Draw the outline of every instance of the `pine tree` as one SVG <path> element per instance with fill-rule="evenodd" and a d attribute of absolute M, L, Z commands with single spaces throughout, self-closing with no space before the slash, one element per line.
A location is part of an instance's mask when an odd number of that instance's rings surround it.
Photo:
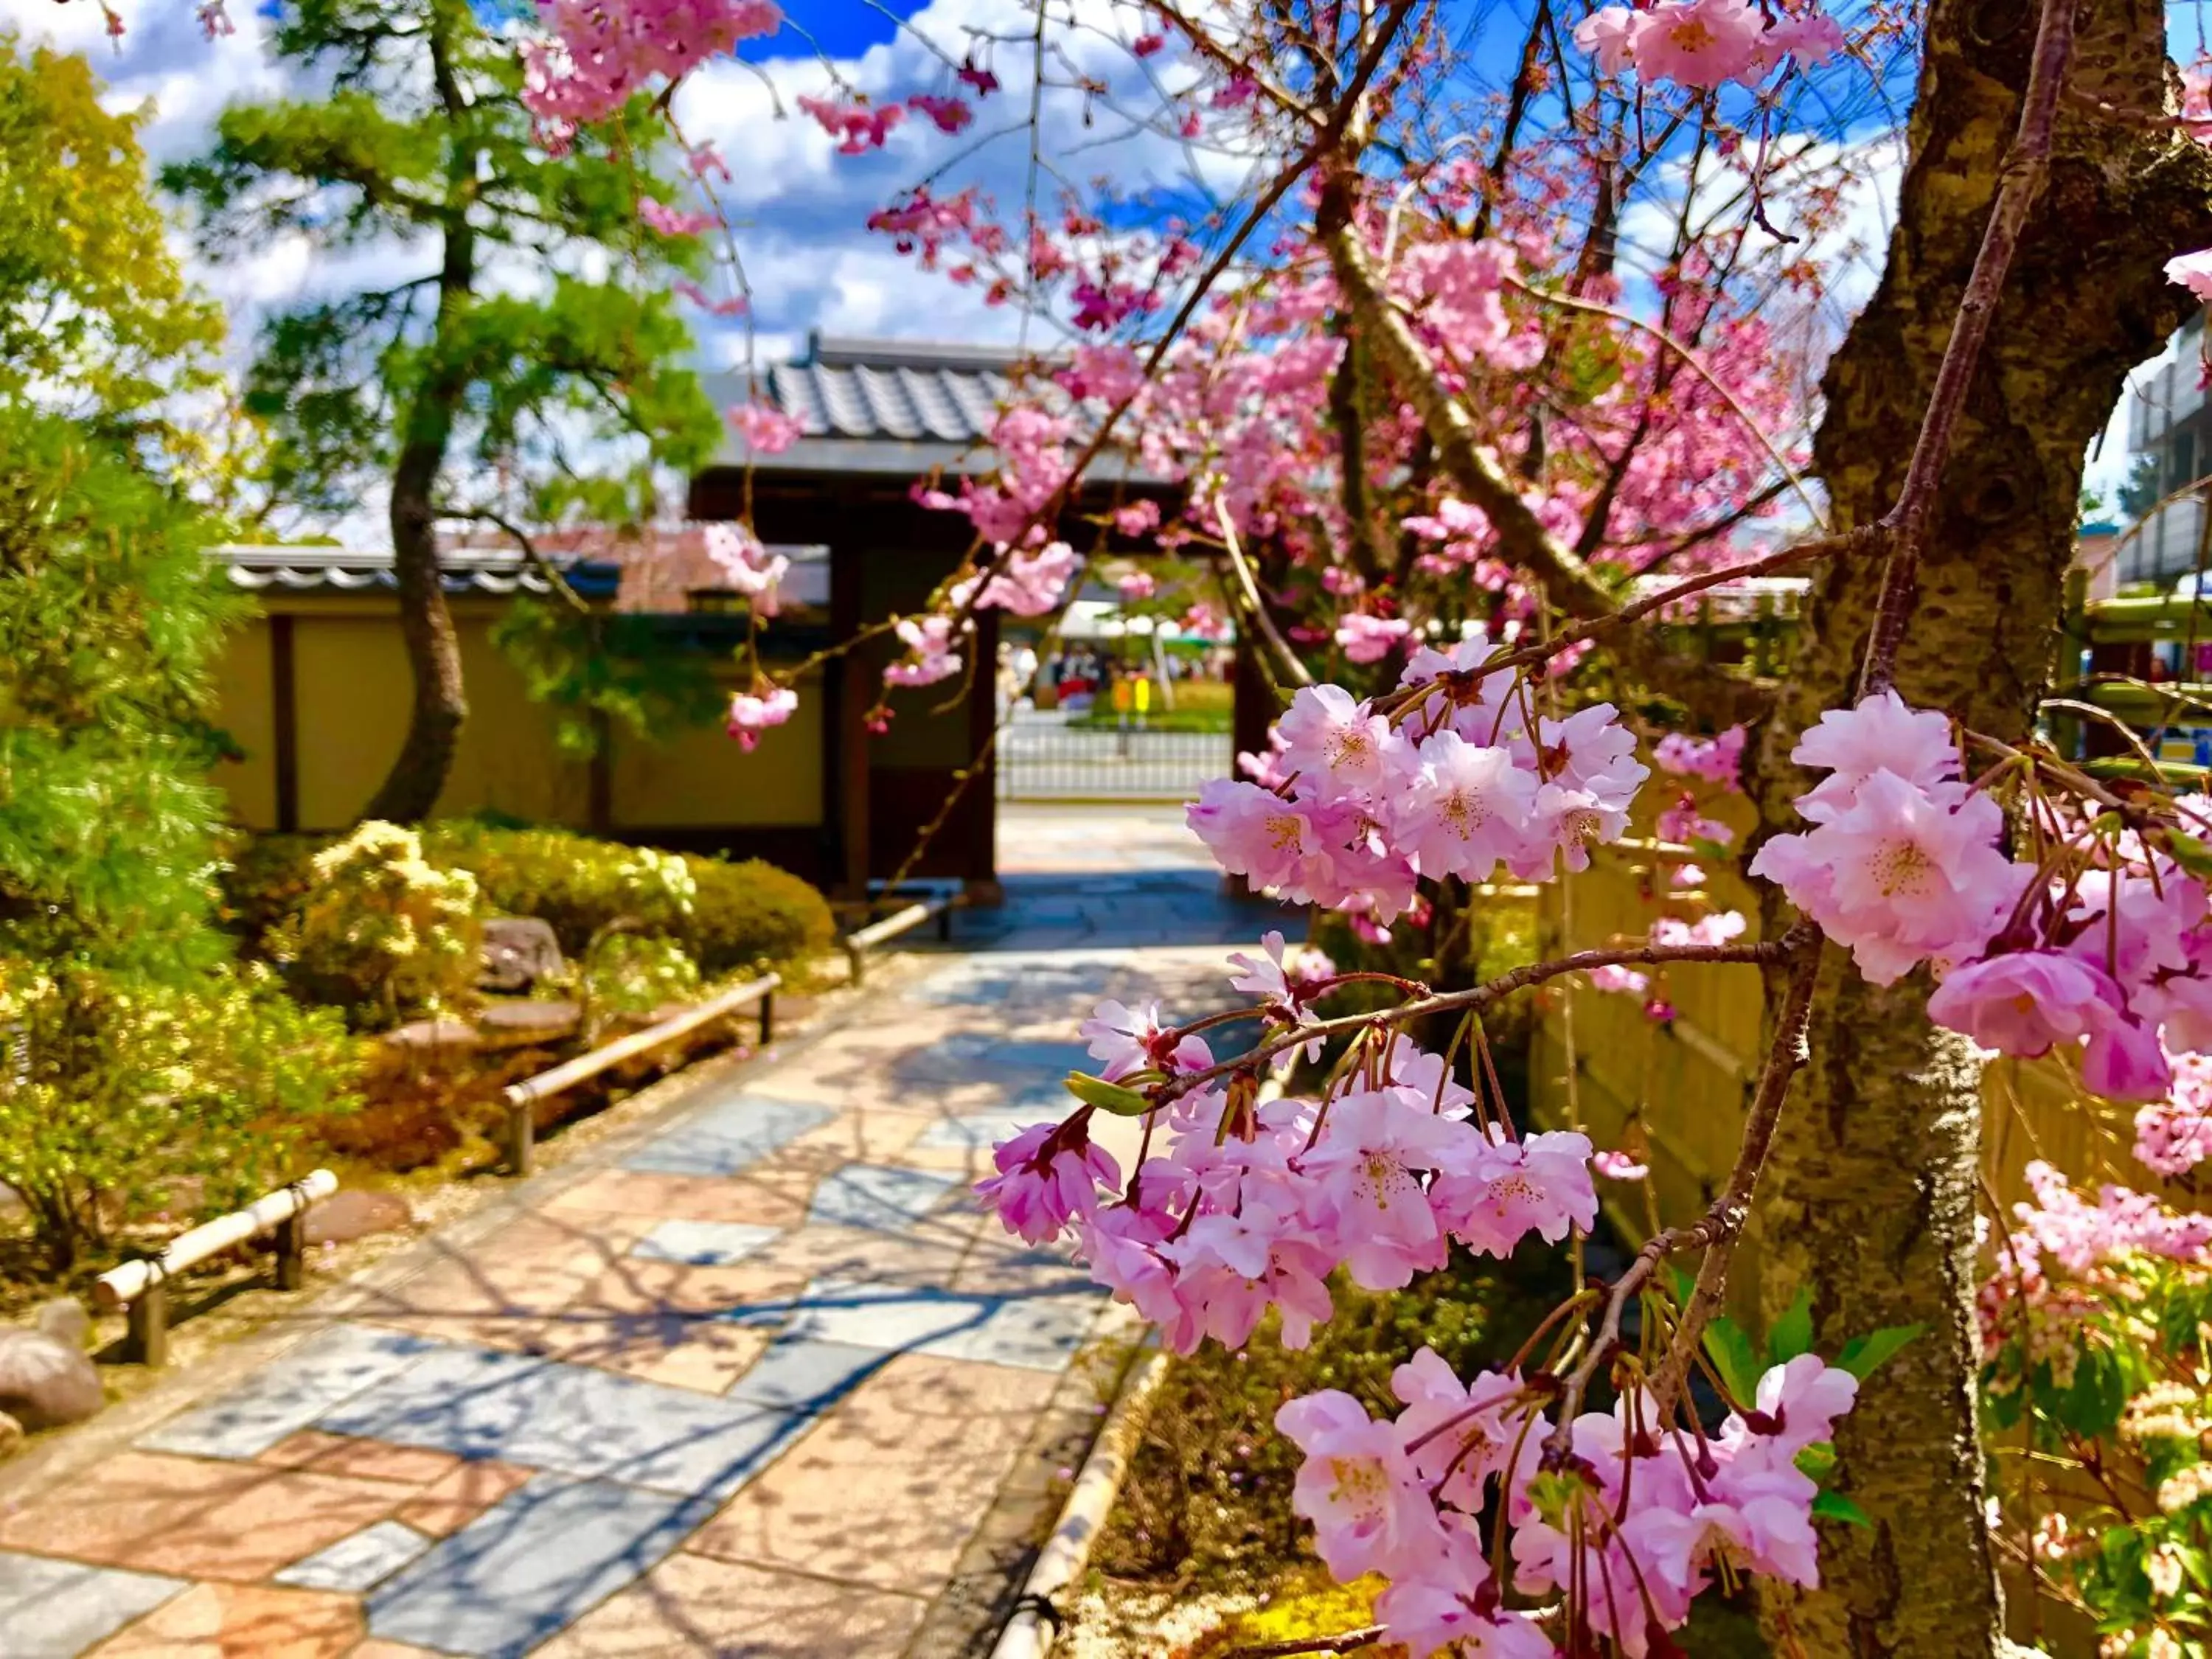
<path fill-rule="evenodd" d="M 268 324 L 250 380 L 248 408 L 270 422 L 277 447 L 276 487 L 295 501 L 355 509 L 383 484 L 415 696 L 404 747 L 364 816 L 410 823 L 428 815 L 441 793 L 467 711 L 459 645 L 441 585 L 434 525 L 444 517 L 549 523 L 569 510 L 614 518 L 649 516 L 653 468 L 696 462 L 714 441 L 714 420 L 693 374 L 678 366 L 691 345 L 668 288 L 696 253 L 690 240 L 661 237 L 638 219 L 640 195 L 670 192 L 650 173 L 659 123 L 643 118 L 583 134 L 559 156 L 533 143 L 515 52 L 465 0 L 303 0 L 283 5 L 270 37 L 276 56 L 328 85 L 326 96 L 230 107 L 207 155 L 167 170 L 164 182 L 199 206 L 201 245 L 216 258 L 258 252 L 276 236 L 301 236 L 320 254 L 396 245 L 420 261 L 421 272 L 392 286 L 298 306 Z"/>

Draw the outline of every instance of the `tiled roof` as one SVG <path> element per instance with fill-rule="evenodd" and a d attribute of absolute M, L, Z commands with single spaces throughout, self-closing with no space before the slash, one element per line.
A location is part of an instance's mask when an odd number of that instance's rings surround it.
<path fill-rule="evenodd" d="M 395 592 L 397 581 L 390 550 L 348 549 L 336 546 L 232 544 L 211 548 L 210 556 L 223 562 L 232 585 L 248 591 L 337 593 Z M 544 594 L 551 585 L 514 547 L 447 547 L 440 553 L 442 585 L 448 593 Z M 621 574 L 617 566 L 600 560 L 563 561 L 554 556 L 572 587 L 586 598 L 612 598 Z"/>
<path fill-rule="evenodd" d="M 783 471 L 907 475 L 939 465 L 954 471 L 989 471 L 996 465 L 988 440 L 1000 407 L 1022 390 L 1040 393 L 1048 407 L 1067 401 L 1056 386 L 1019 379 L 1023 367 L 1051 361 L 1008 347 L 834 337 L 815 332 L 797 358 L 763 368 L 758 377 L 766 400 L 799 422 L 802 434 L 791 448 L 774 457 L 754 457 L 755 464 Z M 756 398 L 742 370 L 703 376 L 708 398 L 720 409 L 741 406 Z M 725 441 L 720 463 L 741 466 L 748 459 L 744 445 L 732 434 Z M 1122 474 L 1121 458 L 1108 455 L 1093 465 L 1093 475 L 1103 478 Z"/>
<path fill-rule="evenodd" d="M 1017 362 L 1016 354 L 1006 349 L 921 343 L 848 340 L 817 335 L 804 358 L 773 366 L 768 372 L 769 391 L 777 406 L 799 421 L 807 436 L 972 442 L 987 437 L 1000 406 L 1014 390 L 1006 371 Z"/>

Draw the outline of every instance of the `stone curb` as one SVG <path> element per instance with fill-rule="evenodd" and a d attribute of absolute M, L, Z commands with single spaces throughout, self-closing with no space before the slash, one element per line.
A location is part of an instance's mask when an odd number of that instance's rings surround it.
<path fill-rule="evenodd" d="M 1058 1521 L 1033 1565 L 1012 1612 L 990 1652 L 990 1659 L 1047 1659 L 1056 1640 L 1063 1615 L 1052 1601 L 1080 1577 L 1125 1480 L 1155 1396 L 1172 1362 L 1167 1352 L 1152 1346 L 1128 1370 L 1107 1419 L 1075 1481 Z"/>

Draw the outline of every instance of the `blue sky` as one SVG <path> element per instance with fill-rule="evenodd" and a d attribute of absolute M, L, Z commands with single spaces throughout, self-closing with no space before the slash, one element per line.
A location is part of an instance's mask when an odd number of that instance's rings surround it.
<path fill-rule="evenodd" d="M 1013 29 L 1024 17 L 1023 0 L 792 1 L 813 45 L 793 30 L 748 46 L 746 64 L 715 64 L 687 87 L 678 106 L 690 136 L 717 140 L 737 176 L 720 194 L 739 221 L 738 242 L 755 289 L 760 355 L 770 359 L 794 347 L 808 330 L 940 338 L 1011 339 L 1022 325 L 1012 311 L 986 309 L 975 292 L 923 274 L 863 225 L 867 213 L 941 161 L 947 142 L 917 121 L 895 134 L 887 151 L 855 159 L 833 155 L 830 139 L 805 117 L 774 120 L 770 82 L 787 109 L 797 93 L 827 91 L 830 75 L 816 57 L 817 45 L 847 82 L 878 96 L 951 88 L 949 69 L 915 37 L 920 33 L 955 60 L 967 52 L 971 30 Z M 0 17 L 31 37 L 88 52 L 118 106 L 153 106 L 146 142 L 158 160 L 198 149 L 226 102 L 283 92 L 285 80 L 259 49 L 260 20 L 236 3 L 237 35 L 210 43 L 201 39 L 188 0 L 121 0 L 130 27 L 118 51 L 110 46 L 92 0 L 0 0 Z M 1879 264 L 1898 167 L 1894 149 L 1872 136 L 1910 88 L 1869 89 L 1854 68 L 1823 79 L 1821 100 L 1852 94 L 1824 121 L 1842 123 L 1864 150 L 1854 158 L 1862 184 L 1851 208 L 1851 231 L 1865 250 L 1853 264 L 1838 263 L 1835 284 L 1849 304 L 1869 290 Z M 218 270 L 194 266 L 246 332 L 264 307 L 410 271 L 421 256 L 402 249 L 370 249 L 343 264 L 310 258 L 303 246 L 274 245 L 258 259 Z M 1046 153 L 1066 155 L 1084 183 L 1102 175 L 1128 195 L 1182 187 L 1188 175 L 1180 147 L 1146 134 L 1096 147 L 1100 129 L 1081 125 L 1079 98 L 1048 93 Z M 1024 187 L 1026 140 L 1001 140 L 965 167 L 958 182 L 975 182 L 1010 208 Z M 978 132 L 1026 107 L 1028 52 L 1002 46 L 991 58 L 1006 88 L 978 112 Z M 1089 21 L 1126 38 L 1143 27 L 1134 9 L 1108 0 L 1066 0 Z M 1510 19 L 1522 0 L 1461 0 L 1492 40 L 1519 40 Z M 705 367 L 727 367 L 741 355 L 743 330 L 725 324 L 702 331 Z M 1209 184 L 1226 198 L 1240 194 L 1241 172 L 1232 160 L 1208 161 Z M 1128 74 L 1127 58 L 1102 40 L 1088 70 L 1108 77 Z M 2108 482 L 2124 471 L 2124 444 L 2108 441 L 2095 473 Z M 2196 24 L 2177 8 L 2175 33 L 2193 49 Z M 1477 59 L 1478 75 L 1505 70 Z"/>

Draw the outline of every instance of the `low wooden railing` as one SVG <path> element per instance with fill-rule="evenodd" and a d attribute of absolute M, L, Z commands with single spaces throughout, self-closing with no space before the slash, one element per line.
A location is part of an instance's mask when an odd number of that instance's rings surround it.
<path fill-rule="evenodd" d="M 286 1187 L 266 1194 L 244 1208 L 217 1218 L 178 1236 L 157 1255 L 129 1261 L 100 1276 L 94 1285 L 94 1299 L 104 1310 L 129 1309 L 129 1356 L 152 1368 L 166 1364 L 169 1316 L 168 1284 L 175 1275 L 270 1230 L 276 1230 L 275 1279 L 280 1290 L 298 1290 L 304 1280 L 305 1216 L 311 1205 L 337 1191 L 337 1177 L 328 1170 L 317 1170 Z"/>
<path fill-rule="evenodd" d="M 779 974 L 771 973 L 727 989 L 706 1001 L 661 1022 L 594 1049 L 534 1077 L 508 1086 L 502 1094 L 507 1109 L 507 1164 L 511 1174 L 527 1175 L 534 1165 L 535 1104 L 563 1092 L 617 1065 L 648 1052 L 751 1004 L 757 1004 L 760 1040 L 764 1046 L 774 1034 L 774 993 L 782 982 Z"/>
<path fill-rule="evenodd" d="M 851 984 L 864 983 L 866 952 L 935 918 L 939 941 L 950 941 L 953 900 L 946 896 L 933 896 L 911 904 L 848 935 L 842 942 L 849 963 Z"/>

